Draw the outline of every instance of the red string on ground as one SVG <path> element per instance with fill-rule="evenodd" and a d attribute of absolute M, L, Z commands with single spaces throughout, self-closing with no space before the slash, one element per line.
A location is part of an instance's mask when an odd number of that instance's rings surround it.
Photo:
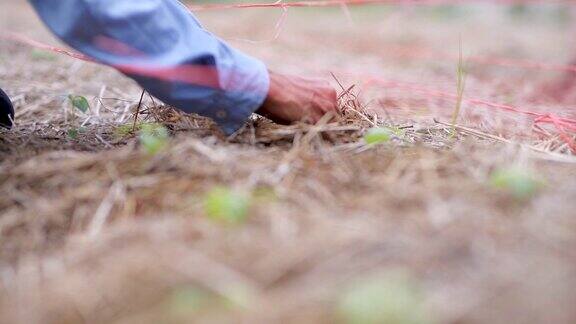
<path fill-rule="evenodd" d="M 95 62 L 93 59 L 85 55 L 72 51 L 53 46 L 43 43 L 37 41 L 20 34 L 9 32 L 0 33 L 0 39 L 2 39 L 15 42 L 35 48 L 69 56 L 75 59 L 91 62 Z"/>
<path fill-rule="evenodd" d="M 517 59 L 474 55 L 465 57 L 465 63 L 472 63 L 482 65 L 508 67 L 530 70 L 552 71 L 563 72 L 576 73 L 576 65 L 570 64 L 559 64 L 542 62 L 526 59 Z M 459 57 L 457 54 L 452 54 L 433 50 L 428 48 L 413 46 L 392 46 L 388 45 L 382 53 L 383 55 L 403 58 L 422 59 L 458 61 Z"/>
<path fill-rule="evenodd" d="M 364 78 L 363 85 L 367 87 L 375 85 L 391 88 L 403 89 L 421 93 L 434 97 L 453 100 L 457 100 L 458 96 L 455 94 L 447 92 L 416 85 L 410 83 L 385 79 L 373 76 L 365 76 Z M 482 105 L 502 110 L 521 114 L 538 118 L 542 122 L 550 122 L 550 119 L 545 117 L 551 115 L 522 109 L 511 105 L 495 103 L 487 100 L 475 98 L 463 98 L 463 101 L 471 104 Z M 561 117 L 555 117 L 555 120 L 571 130 L 576 131 L 576 119 Z"/>
<path fill-rule="evenodd" d="M 495 103 L 487 100 L 475 98 L 463 98 L 462 101 L 470 104 L 487 106 L 488 107 L 534 117 L 534 124 L 543 123 L 550 124 L 555 127 L 560 137 L 568 146 L 573 153 L 576 153 L 576 143 L 572 136 L 568 135 L 566 130 L 576 132 L 576 119 L 561 117 L 555 115 L 551 113 L 540 113 L 515 107 L 510 105 Z M 408 90 L 412 92 L 417 92 L 427 96 L 440 98 L 454 101 L 458 101 L 458 96 L 455 94 L 415 85 L 408 83 L 391 80 L 387 80 L 379 77 L 370 76 L 364 78 L 363 85 L 367 87 L 377 85 L 389 88 L 394 88 Z"/>
<path fill-rule="evenodd" d="M 232 9 L 261 8 L 287 8 L 310 7 L 318 7 L 341 6 L 342 4 L 351 5 L 385 4 L 392 5 L 439 5 L 456 4 L 477 3 L 504 4 L 508 5 L 513 4 L 543 4 L 542 0 L 453 0 L 318 0 L 316 1 L 303 1 L 285 2 L 261 3 L 249 3 L 219 4 L 189 5 L 188 8 L 193 11 L 215 10 Z M 574 4 L 574 0 L 550 0 L 544 4 Z"/>

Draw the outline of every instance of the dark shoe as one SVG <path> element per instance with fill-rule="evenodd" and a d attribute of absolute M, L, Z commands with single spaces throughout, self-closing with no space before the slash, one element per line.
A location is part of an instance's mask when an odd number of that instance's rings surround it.
<path fill-rule="evenodd" d="M 6 128 L 10 129 L 13 125 L 14 115 L 14 111 L 12 103 L 7 94 L 0 88 L 0 127 Z"/>

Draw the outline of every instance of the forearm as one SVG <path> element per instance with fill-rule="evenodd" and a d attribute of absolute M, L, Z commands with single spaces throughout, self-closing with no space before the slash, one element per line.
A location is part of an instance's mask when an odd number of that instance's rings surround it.
<path fill-rule="evenodd" d="M 261 106 L 268 92 L 269 78 L 264 64 L 237 51 L 203 29 L 191 14 L 175 0 L 30 0 L 43 20 L 57 36 L 73 48 L 103 63 L 114 67 L 135 80 L 152 94 L 167 103 L 188 112 L 198 113 L 215 119 L 228 134 L 240 127 L 248 116 Z"/>

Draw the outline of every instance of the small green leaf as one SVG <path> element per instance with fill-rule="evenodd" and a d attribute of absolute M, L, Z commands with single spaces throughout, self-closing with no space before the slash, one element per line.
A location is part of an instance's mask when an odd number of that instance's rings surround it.
<path fill-rule="evenodd" d="M 204 209 L 207 216 L 214 221 L 221 222 L 228 225 L 237 225 L 245 222 L 248 215 L 248 210 L 251 202 L 248 196 L 222 187 L 213 188 L 205 197 L 204 202 Z"/>
<path fill-rule="evenodd" d="M 500 168 L 493 172 L 490 178 L 490 182 L 493 187 L 507 191 L 510 194 L 516 199 L 521 200 L 525 200 L 533 196 L 543 184 L 543 182 L 533 175 L 534 174 L 524 169 L 516 167 Z"/>
<path fill-rule="evenodd" d="M 90 106 L 88 101 L 85 97 L 76 95 L 69 95 L 68 97 L 73 107 L 85 113 L 89 110 Z"/>
<path fill-rule="evenodd" d="M 371 145 L 379 144 L 382 143 L 390 141 L 392 137 L 394 134 L 393 133 L 390 129 L 386 128 L 371 128 L 364 136 L 364 140 L 366 144 Z"/>
<path fill-rule="evenodd" d="M 134 132 L 139 131 L 141 130 L 143 125 L 147 125 L 147 123 L 139 123 L 141 122 L 135 124 L 131 123 L 130 123 L 117 126 L 114 131 L 114 136 L 118 139 L 122 139 L 128 136 L 133 134 Z"/>
<path fill-rule="evenodd" d="M 140 132 L 139 139 L 142 146 L 147 153 L 151 155 L 155 155 L 167 147 L 169 139 L 169 134 L 167 129 L 163 125 L 155 124 L 142 124 Z"/>
<path fill-rule="evenodd" d="M 79 133 L 78 129 L 74 128 L 72 128 L 68 130 L 68 137 L 72 139 L 77 139 Z"/>
<path fill-rule="evenodd" d="M 125 125 L 120 125 L 115 128 L 114 132 L 114 136 L 117 138 L 121 139 L 133 133 L 133 125 L 131 124 L 123 124 Z M 139 130 L 140 127 L 139 128 L 137 125 L 136 130 Z"/>
<path fill-rule="evenodd" d="M 337 306 L 337 317 L 340 323 L 349 324 L 425 324 L 432 323 L 425 310 L 423 297 L 417 289 L 415 283 L 411 280 L 409 276 L 402 272 L 390 272 L 360 280 L 352 284 L 342 295 Z"/>
<path fill-rule="evenodd" d="M 67 133 L 68 137 L 72 139 L 77 139 L 80 134 L 85 132 L 87 130 L 83 127 L 79 127 L 81 128 L 70 128 Z"/>

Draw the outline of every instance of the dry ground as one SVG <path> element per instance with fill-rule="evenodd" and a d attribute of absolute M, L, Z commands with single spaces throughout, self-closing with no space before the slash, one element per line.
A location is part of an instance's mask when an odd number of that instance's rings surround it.
<path fill-rule="evenodd" d="M 45 53 L 4 41 L 0 42 L 0 85 L 10 93 L 16 103 L 18 127 L 0 135 L 0 323 L 331 323 L 339 320 L 335 306 L 355 280 L 400 270 L 421 290 L 429 322 L 443 323 L 576 323 L 576 163 L 559 138 L 544 138 L 532 132 L 530 120 L 483 107 L 464 105 L 459 124 L 478 131 L 461 130 L 456 137 L 445 123 L 455 104 L 404 90 L 362 87 L 362 77 L 370 74 L 455 92 L 455 61 L 416 60 L 387 55 L 387 48 L 412 45 L 455 54 L 461 37 L 467 55 L 494 55 L 560 62 L 567 58 L 571 44 L 567 26 L 545 20 L 516 22 L 490 10 L 462 18 L 405 9 L 397 12 L 374 7 L 353 10 L 351 22 L 340 10 L 292 10 L 281 37 L 273 42 L 250 43 L 234 39 L 264 40 L 272 37 L 276 11 L 259 11 L 201 13 L 200 18 L 215 31 L 281 71 L 304 74 L 334 72 L 346 88 L 353 83 L 362 106 L 351 96 L 342 96 L 341 107 L 347 112 L 340 122 L 312 127 L 301 125 L 282 127 L 255 118 L 237 135 L 226 139 L 206 120 L 177 113 L 146 97 L 141 118 L 165 123 L 171 131 L 170 148 L 152 157 L 142 151 L 136 135 L 125 131 L 131 124 L 141 90 L 111 69 Z M 546 111 L 553 110 L 574 118 L 573 105 L 528 100 L 539 84 L 559 74 L 489 66 L 470 66 L 465 95 Z M 232 228 L 208 220 L 202 207 L 205 194 L 216 186 L 228 187 L 241 194 L 258 193 L 268 198 L 255 198 L 246 223 Z M 493 171 L 512 167 L 526 169 L 545 183 L 533 197 L 521 201 L 489 184 Z M 0 2 L 0 27 L 42 40 L 51 39 L 26 5 L 17 0 Z M 362 134 L 374 124 L 403 127 L 405 135 L 373 148 L 362 144 Z M 86 115 L 69 107 L 67 94 L 86 95 L 93 107 Z M 82 125 L 85 130 L 73 139 L 67 132 Z"/>

